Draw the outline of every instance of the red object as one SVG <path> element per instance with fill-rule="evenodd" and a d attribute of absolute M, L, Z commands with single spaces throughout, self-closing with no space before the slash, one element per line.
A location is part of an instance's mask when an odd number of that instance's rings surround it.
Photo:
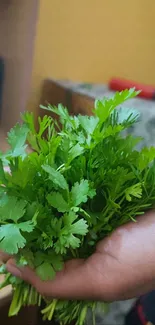
<path fill-rule="evenodd" d="M 142 92 L 139 94 L 139 98 L 140 97 L 147 99 L 155 100 L 155 87 L 138 83 L 137 83 L 133 81 L 125 80 L 126 79 L 113 78 L 109 83 L 109 88 L 114 91 L 121 91 L 126 89 L 135 88 L 136 90 L 140 90 Z"/>
<path fill-rule="evenodd" d="M 144 315 L 142 306 L 140 305 L 138 305 L 137 309 L 140 320 L 142 324 L 143 325 L 147 325 L 147 321 Z"/>

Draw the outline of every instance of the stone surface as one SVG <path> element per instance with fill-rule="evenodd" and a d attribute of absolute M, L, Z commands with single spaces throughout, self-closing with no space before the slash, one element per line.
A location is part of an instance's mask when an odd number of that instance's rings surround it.
<path fill-rule="evenodd" d="M 119 302 L 115 302 L 111 304 L 110 303 L 109 311 L 108 313 L 104 315 L 103 313 L 99 312 L 97 312 L 96 319 L 96 325 L 124 325 L 124 320 L 125 316 L 132 306 L 135 301 L 135 299 L 133 299 L 131 300 Z M 89 324 L 90 325 L 90 321 Z"/>

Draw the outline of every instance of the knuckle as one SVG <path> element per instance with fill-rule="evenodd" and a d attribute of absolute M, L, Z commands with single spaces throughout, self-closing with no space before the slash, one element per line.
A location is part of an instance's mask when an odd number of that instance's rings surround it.
<path fill-rule="evenodd" d="M 47 283 L 39 280 L 38 279 L 34 282 L 34 286 L 38 293 L 42 295 L 43 296 L 48 296 Z"/>

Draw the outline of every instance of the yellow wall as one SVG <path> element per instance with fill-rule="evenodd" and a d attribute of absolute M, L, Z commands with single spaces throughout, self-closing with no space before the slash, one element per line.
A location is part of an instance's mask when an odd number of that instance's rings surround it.
<path fill-rule="evenodd" d="M 89 0 L 40 0 L 40 12 L 38 22 L 38 26 L 35 49 L 32 83 L 32 90 L 29 105 L 29 109 L 34 109 L 38 102 L 42 80 L 47 77 L 62 78 L 67 78 L 80 81 L 107 82 L 111 76 L 117 76 L 129 78 L 142 82 L 155 84 L 155 0 Z"/>

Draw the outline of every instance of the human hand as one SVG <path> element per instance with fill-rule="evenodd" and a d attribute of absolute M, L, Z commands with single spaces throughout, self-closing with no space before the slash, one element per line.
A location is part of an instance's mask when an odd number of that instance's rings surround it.
<path fill-rule="evenodd" d="M 111 301 L 132 298 L 145 293 L 155 288 L 155 212 L 150 212 L 138 218 L 136 223 L 131 222 L 119 228 L 107 238 L 98 243 L 95 253 L 86 260 L 81 260 L 75 259 L 67 262 L 61 272 L 58 272 L 54 280 L 45 282 L 41 281 L 36 275 L 34 271 L 29 268 L 17 268 L 11 259 L 7 263 L 7 268 L 9 272 L 16 276 L 21 278 L 35 287 L 37 291 L 46 296 L 63 299 L 82 299 Z"/>

